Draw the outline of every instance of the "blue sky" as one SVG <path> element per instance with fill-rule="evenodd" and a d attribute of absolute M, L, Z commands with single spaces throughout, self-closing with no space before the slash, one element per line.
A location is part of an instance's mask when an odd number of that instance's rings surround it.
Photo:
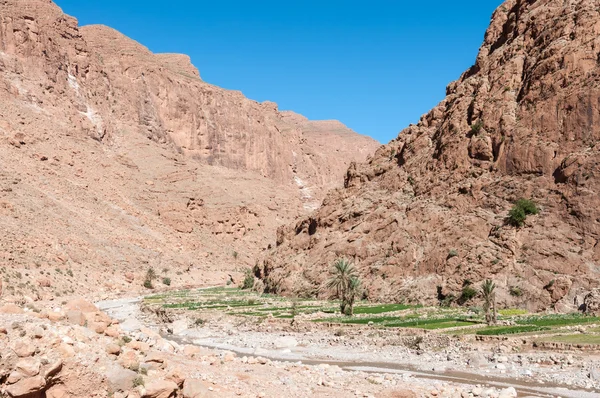
<path fill-rule="evenodd" d="M 277 102 L 281 110 L 293 110 L 312 119 L 338 119 L 359 133 L 369 135 L 382 142 L 388 142 L 410 123 L 416 123 L 421 116 L 443 99 L 446 85 L 473 64 L 493 10 L 501 4 L 501 0 L 422 1 L 376 0 L 365 1 L 339 0 L 253 0 L 172 0 L 168 1 L 136 0 L 54 0 L 65 12 L 78 18 L 81 25 L 105 24 L 140 42 L 154 52 L 175 52 L 189 54 L 205 81 L 225 88 L 239 90 L 252 100 Z"/>

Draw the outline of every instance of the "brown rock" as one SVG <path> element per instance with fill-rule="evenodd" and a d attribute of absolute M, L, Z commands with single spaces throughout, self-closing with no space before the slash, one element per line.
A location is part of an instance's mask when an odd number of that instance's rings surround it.
<path fill-rule="evenodd" d="M 35 396 L 35 394 L 41 393 L 46 385 L 46 382 L 44 378 L 40 376 L 34 376 L 36 377 L 26 378 L 15 384 L 11 385 L 6 388 L 6 391 L 9 397 L 16 398 L 25 397 L 29 398 Z"/>
<path fill-rule="evenodd" d="M 141 396 L 144 398 L 168 398 L 172 396 L 178 388 L 177 384 L 175 382 L 168 380 L 156 380 L 151 382 L 145 386 L 145 393 Z"/>
<path fill-rule="evenodd" d="M 70 301 L 63 307 L 67 311 L 79 311 L 82 313 L 93 313 L 98 312 L 98 308 L 93 304 L 81 298 L 77 298 Z"/>
<path fill-rule="evenodd" d="M 590 77 L 600 74 L 600 65 L 593 57 L 597 53 L 598 21 L 593 0 L 580 0 L 575 7 L 564 8 L 551 1 L 507 1 L 495 11 L 474 65 L 446 89 L 446 98 L 419 121 L 403 130 L 395 140 L 377 150 L 367 162 L 352 164 L 347 171 L 343 189 L 330 191 L 318 210 L 277 231 L 277 248 L 265 256 L 260 273 L 267 289 L 281 293 L 302 294 L 318 291 L 329 276 L 329 271 L 335 259 L 345 257 L 354 261 L 368 296 L 374 300 L 438 304 L 438 288 L 459 297 L 465 279 L 478 286 L 488 277 L 496 281 L 498 300 L 508 307 L 525 303 L 530 310 L 544 310 L 559 300 L 571 301 L 574 287 L 590 290 L 600 277 L 600 271 L 586 266 L 600 261 L 600 179 L 598 175 L 600 127 L 598 121 L 600 88 L 590 84 Z M 520 198 L 532 199 L 542 211 L 537 215 L 528 215 L 523 225 L 516 227 L 507 220 L 509 212 Z M 518 297 L 510 295 L 510 287 L 518 284 L 524 295 Z M 556 279 L 556 287 L 545 289 L 551 279 Z M 459 256 L 447 256 L 455 249 Z"/>
<path fill-rule="evenodd" d="M 52 363 L 46 368 L 45 375 L 46 380 L 51 380 L 49 379 L 53 378 L 58 375 L 61 371 L 63 366 L 63 361 L 60 359 L 58 359 Z"/>
<path fill-rule="evenodd" d="M 57 322 L 63 319 L 65 315 L 64 314 L 63 312 L 56 312 L 52 311 L 47 313 L 47 317 L 50 321 L 55 322 Z"/>
<path fill-rule="evenodd" d="M 107 327 L 104 332 L 105 335 L 110 337 L 117 338 L 120 336 L 120 330 L 118 326 L 109 326 L 111 327 Z"/>
<path fill-rule="evenodd" d="M 14 371 L 10 373 L 6 381 L 7 384 L 14 384 L 26 377 L 26 376 L 21 373 L 17 371 Z"/>
<path fill-rule="evenodd" d="M 132 341 L 126 344 L 127 347 L 134 350 L 142 352 L 147 352 L 151 349 L 148 343 L 143 342 L 135 340 Z"/>
<path fill-rule="evenodd" d="M 0 308 L 0 314 L 20 314 L 24 313 L 23 309 L 18 306 L 14 304 L 6 304 L 1 307 Z"/>
<path fill-rule="evenodd" d="M 29 341 L 28 341 L 19 340 L 14 343 L 13 349 L 16 355 L 21 358 L 29 357 L 33 356 L 36 351 L 37 347 Z"/>
<path fill-rule="evenodd" d="M 183 388 L 182 393 L 184 398 L 204 398 L 209 396 L 210 390 L 205 386 L 201 380 L 195 379 L 186 379 Z"/>
<path fill-rule="evenodd" d="M 194 267 L 177 278 L 177 282 L 196 284 L 200 277 L 217 281 L 238 268 L 230 256 L 212 255 L 210 263 L 221 271 L 214 273 L 204 272 L 208 262 L 197 256 L 200 248 L 235 246 L 251 259 L 270 243 L 278 225 L 317 206 L 329 188 L 342 186 L 341 178 L 351 161 L 362 161 L 380 145 L 375 140 L 358 135 L 337 121 L 314 122 L 290 112 L 280 112 L 274 103 L 257 103 L 235 92 L 204 83 L 186 55 L 154 54 L 140 44 L 105 26 L 78 27 L 76 19 L 65 15 L 53 1 L 30 1 L 26 7 L 18 0 L 0 1 L 0 18 L 2 51 L 0 85 L 1 134 L 16 146 L 0 145 L 3 175 L 0 179 L 0 191 L 12 201 L 0 205 L 0 213 L 18 217 L 19 222 L 3 223 L 3 235 L 23 237 L 7 242 L 2 251 L 9 254 L 2 262 L 15 263 L 15 270 L 42 257 L 50 263 L 40 265 L 40 271 L 52 270 L 56 264 L 72 264 L 73 269 L 60 268 L 66 275 L 48 278 L 57 291 L 75 289 L 74 294 L 93 293 L 110 286 L 120 290 L 128 282 L 121 272 L 114 272 L 112 267 L 125 261 L 133 265 L 126 271 L 142 276 L 155 255 L 138 247 L 161 247 L 163 259 L 182 269 L 193 263 Z M 49 209 L 48 197 L 68 198 L 77 212 L 66 206 Z M 165 209 L 160 215 L 135 211 L 156 203 L 156 210 Z M 100 216 L 111 228 L 89 228 Z M 23 282 L 36 282 L 38 273 L 22 276 Z M 20 199 L 13 202 L 11 191 L 18 185 Z M 87 312 L 83 307 L 69 305 L 64 309 Z M 130 285 L 134 292 L 142 287 L 143 280 Z M 36 145 L 26 154 L 23 143 Z M 18 258 L 9 260 L 11 253 L 19 253 Z M 115 153 L 98 149 L 116 148 Z M 73 281 L 86 281 L 83 287 Z M 149 197 L 159 193 L 158 201 Z M 40 186 L 41 176 L 48 180 Z"/>
<path fill-rule="evenodd" d="M 120 356 L 119 361 L 119 362 L 124 368 L 133 370 L 137 371 L 138 368 L 139 370 L 139 360 L 135 352 L 133 351 L 126 351 Z"/>
<path fill-rule="evenodd" d="M 106 346 L 106 352 L 111 355 L 119 355 L 121 352 L 121 348 L 119 345 L 115 344 L 110 344 Z"/>
<path fill-rule="evenodd" d="M 75 310 L 70 310 L 66 312 L 66 319 L 67 319 L 69 323 L 80 326 L 84 326 L 88 323 L 84 315 L 81 311 Z"/>
<path fill-rule="evenodd" d="M 49 389 L 45 391 L 46 397 L 47 398 L 71 398 L 71 395 L 70 395 L 65 387 L 61 385 L 54 385 L 49 388 Z"/>
<path fill-rule="evenodd" d="M 25 376 L 29 377 L 36 376 L 40 373 L 41 365 L 38 359 L 30 357 L 31 358 L 24 358 L 18 361 L 15 366 L 15 370 Z"/>

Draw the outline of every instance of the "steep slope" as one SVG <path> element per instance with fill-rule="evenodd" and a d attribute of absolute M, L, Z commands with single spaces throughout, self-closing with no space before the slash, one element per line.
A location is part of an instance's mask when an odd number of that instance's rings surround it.
<path fill-rule="evenodd" d="M 0 237 L 0 276 L 4 281 L 4 298 L 14 300 L 24 296 L 34 299 L 102 291 L 139 290 L 148 267 L 177 285 L 224 282 L 232 274 L 252 264 L 258 251 L 268 246 L 277 227 L 309 209 L 324 196 L 324 188 L 341 177 L 351 161 L 365 158 L 363 146 L 372 150 L 380 145 L 345 128 L 341 141 L 347 150 L 336 154 L 337 144 L 313 145 L 301 126 L 288 122 L 274 103 L 256 103 L 239 94 L 204 83 L 185 55 L 151 53 L 146 48 L 111 29 L 98 26 L 79 28 L 75 19 L 65 15 L 53 2 L 44 0 L 0 0 Z M 321 129 L 317 135 L 339 137 L 338 126 L 333 132 Z M 306 187 L 317 187 L 307 195 Z"/>
<path fill-rule="evenodd" d="M 495 12 L 474 66 L 447 88 L 447 97 L 416 124 L 402 131 L 396 140 L 379 149 L 367 163 L 352 164 L 347 173 L 345 187 L 329 194 L 319 211 L 278 232 L 276 249 L 268 254 L 260 273 L 271 291 L 315 293 L 327 277 L 328 267 L 336 257 L 345 256 L 354 259 L 360 269 L 369 298 L 377 300 L 398 300 L 433 303 L 451 294 L 459 297 L 463 285 L 492 278 L 498 283 L 500 304 L 525 306 L 537 309 L 574 305 L 577 295 L 598 283 L 600 252 L 599 163 L 600 113 L 600 10 L 592 0 L 507 0 Z M 528 217 L 524 226 L 517 228 L 506 222 L 508 211 L 519 198 L 532 198 L 541 208 L 541 215 Z"/>

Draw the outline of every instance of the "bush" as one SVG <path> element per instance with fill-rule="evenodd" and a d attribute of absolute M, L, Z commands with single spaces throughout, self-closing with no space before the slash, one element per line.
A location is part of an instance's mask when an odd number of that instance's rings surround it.
<path fill-rule="evenodd" d="M 144 386 L 145 384 L 144 380 L 142 376 L 138 376 L 134 378 L 132 382 L 133 388 L 135 388 L 139 386 Z"/>
<path fill-rule="evenodd" d="M 516 286 L 514 286 L 510 288 L 510 292 L 511 296 L 516 297 L 521 297 L 523 294 L 523 292 L 520 287 Z"/>
<path fill-rule="evenodd" d="M 147 271 L 146 275 L 146 279 L 151 281 L 155 280 L 157 276 L 156 273 L 152 267 L 150 267 Z"/>
<path fill-rule="evenodd" d="M 148 289 L 152 289 L 154 288 L 151 280 L 149 279 L 145 279 L 143 285 L 144 287 Z"/>
<path fill-rule="evenodd" d="M 508 223 L 516 227 L 522 227 L 526 219 L 527 215 L 535 215 L 539 214 L 539 209 L 533 201 L 524 199 L 520 199 L 509 212 Z"/>
<path fill-rule="evenodd" d="M 473 288 L 469 285 L 463 287 L 461 295 L 459 299 L 460 303 L 465 303 L 474 298 L 477 294 L 477 290 Z"/>
<path fill-rule="evenodd" d="M 252 289 L 254 285 L 255 279 L 252 269 L 249 268 L 245 270 L 244 275 L 244 279 L 242 283 L 241 288 L 244 290 Z"/>
<path fill-rule="evenodd" d="M 170 286 L 171 284 L 171 279 L 167 277 L 165 277 L 162 279 L 162 283 L 165 285 Z"/>
<path fill-rule="evenodd" d="M 478 120 L 477 122 L 471 125 L 471 133 L 475 135 L 479 134 L 481 130 L 483 127 L 483 122 L 482 120 Z"/>
<path fill-rule="evenodd" d="M 459 255 L 458 251 L 454 249 L 450 250 L 448 254 L 447 259 L 452 259 L 450 258 L 457 257 Z"/>

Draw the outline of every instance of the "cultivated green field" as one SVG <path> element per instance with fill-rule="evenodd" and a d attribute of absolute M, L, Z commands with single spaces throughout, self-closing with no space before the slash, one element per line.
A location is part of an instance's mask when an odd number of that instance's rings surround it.
<path fill-rule="evenodd" d="M 227 287 L 176 291 L 146 297 L 144 302 L 168 308 L 198 312 L 217 311 L 233 316 L 243 317 L 291 319 L 299 316 L 306 321 L 345 325 L 367 326 L 377 328 L 410 328 L 440 331 L 452 335 L 466 335 L 471 334 L 493 336 L 509 335 L 514 336 L 542 335 L 545 341 L 553 341 L 586 344 L 600 344 L 600 318 L 578 314 L 556 315 L 546 315 L 530 314 L 521 309 L 506 309 L 499 311 L 499 320 L 508 324 L 488 327 L 484 322 L 482 312 L 478 309 L 430 307 L 413 306 L 402 304 L 375 304 L 360 302 L 355 305 L 354 316 L 350 317 L 339 315 L 339 302 L 310 299 L 293 299 Z M 588 327 L 585 335 L 574 329 L 578 326 Z"/>

